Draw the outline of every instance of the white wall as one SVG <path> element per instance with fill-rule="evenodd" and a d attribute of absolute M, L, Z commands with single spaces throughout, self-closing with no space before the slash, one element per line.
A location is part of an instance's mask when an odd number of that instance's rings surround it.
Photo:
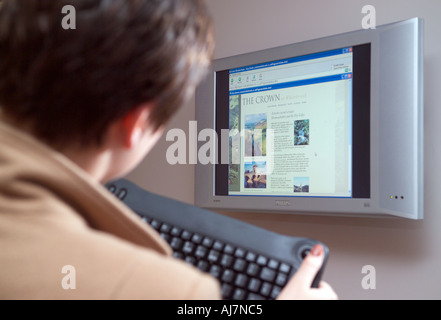
<path fill-rule="evenodd" d="M 342 299 L 441 299 L 441 210 L 440 175 L 441 153 L 440 132 L 441 110 L 441 1 L 437 0 L 332 0 L 207 0 L 215 20 L 217 41 L 216 58 L 223 57 L 360 29 L 362 17 L 361 8 L 367 4 L 375 5 L 377 12 L 377 24 L 383 24 L 418 16 L 425 19 L 425 202 L 425 220 L 417 222 L 393 219 L 342 218 L 274 215 L 264 214 L 230 214 L 236 217 L 268 229 L 290 235 L 315 238 L 327 244 L 332 252 L 324 277 L 334 288 Z M 194 168 L 190 166 L 171 166 L 167 164 L 165 156 L 168 145 L 164 137 L 155 149 L 129 178 L 148 190 L 191 203 L 194 197 Z M 374 265 L 377 272 L 377 289 L 368 291 L 361 289 L 361 270 L 364 265 Z M 169 128 L 188 128 L 188 121 L 194 120 L 194 101 L 182 109 Z"/>

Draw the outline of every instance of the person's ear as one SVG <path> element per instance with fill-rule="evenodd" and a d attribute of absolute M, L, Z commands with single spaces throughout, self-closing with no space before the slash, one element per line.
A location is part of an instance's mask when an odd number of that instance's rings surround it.
<path fill-rule="evenodd" d="M 124 138 L 123 143 L 125 148 L 131 149 L 137 146 L 141 141 L 146 131 L 150 129 L 149 126 L 150 125 L 149 120 L 150 115 L 153 108 L 153 103 L 148 103 L 150 104 L 145 104 L 133 110 L 126 114 L 122 120 L 122 125 L 124 133 Z"/>

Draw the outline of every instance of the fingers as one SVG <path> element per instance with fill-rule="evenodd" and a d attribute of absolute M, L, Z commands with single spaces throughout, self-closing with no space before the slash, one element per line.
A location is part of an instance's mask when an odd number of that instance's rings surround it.
<path fill-rule="evenodd" d="M 311 252 L 304 260 L 300 267 L 282 291 L 277 299 L 280 300 L 336 300 L 338 299 L 337 295 L 329 284 L 323 281 L 320 282 L 318 288 L 311 288 L 312 283 L 321 267 L 325 257 L 324 248 L 320 245 L 315 245 Z"/>
<path fill-rule="evenodd" d="M 300 267 L 282 291 L 278 298 L 279 300 L 292 299 L 326 299 L 327 294 L 329 294 L 331 299 L 336 295 L 329 291 L 327 283 L 319 283 L 324 286 L 323 290 L 319 288 L 311 288 L 312 283 L 323 263 L 324 259 L 324 248 L 320 245 L 316 245 L 311 251 L 310 253 L 304 260 Z"/>
<path fill-rule="evenodd" d="M 324 249 L 320 244 L 316 244 L 313 248 L 308 256 L 304 260 L 300 267 L 294 275 L 293 280 L 296 284 L 305 288 L 310 288 L 316 275 L 320 269 L 323 263 L 324 259 Z"/>
<path fill-rule="evenodd" d="M 321 281 L 319 285 L 318 292 L 320 292 L 321 298 L 321 299 L 332 300 L 338 300 L 338 296 L 331 286 L 326 282 L 322 281 Z"/>

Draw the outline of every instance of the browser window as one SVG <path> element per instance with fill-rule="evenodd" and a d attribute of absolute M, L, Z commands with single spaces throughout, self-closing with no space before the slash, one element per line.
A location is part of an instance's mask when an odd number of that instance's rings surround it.
<path fill-rule="evenodd" d="M 353 56 L 352 47 L 330 51 L 233 69 L 229 71 L 230 174 L 228 195 L 327 197 L 352 197 L 352 102 Z"/>

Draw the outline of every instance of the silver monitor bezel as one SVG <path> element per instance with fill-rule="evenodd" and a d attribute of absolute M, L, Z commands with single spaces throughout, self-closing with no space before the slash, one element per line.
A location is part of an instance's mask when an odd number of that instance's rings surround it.
<path fill-rule="evenodd" d="M 371 195 L 369 199 L 282 197 L 254 197 L 228 196 L 215 196 L 214 164 L 196 166 L 195 187 L 195 204 L 201 207 L 218 211 L 239 211 L 296 214 L 310 214 L 365 217 L 394 216 L 417 220 L 424 218 L 424 193 L 423 98 L 423 19 L 414 18 L 408 20 L 381 26 L 371 30 L 361 30 L 236 56 L 215 60 L 209 75 L 198 88 L 196 94 L 196 118 L 199 129 L 208 128 L 215 128 L 216 121 L 214 84 L 216 72 L 248 65 L 369 43 L 371 44 L 371 169 Z M 387 146 L 382 133 L 394 134 L 403 129 L 401 123 L 407 123 L 406 131 L 402 134 L 412 134 L 413 138 L 409 147 L 397 134 L 396 150 L 390 150 L 391 140 Z M 385 102 L 393 101 L 397 92 L 401 92 L 410 103 L 404 107 L 390 105 L 386 106 Z M 389 79 L 392 72 L 398 76 L 390 90 L 384 90 L 389 84 L 381 79 Z M 400 174 L 410 178 L 411 186 L 400 185 Z M 396 117 L 387 117 L 395 108 L 398 113 Z M 384 123 L 381 118 L 387 118 L 390 123 Z M 395 163 L 399 163 L 399 169 L 389 170 L 395 168 Z"/>

